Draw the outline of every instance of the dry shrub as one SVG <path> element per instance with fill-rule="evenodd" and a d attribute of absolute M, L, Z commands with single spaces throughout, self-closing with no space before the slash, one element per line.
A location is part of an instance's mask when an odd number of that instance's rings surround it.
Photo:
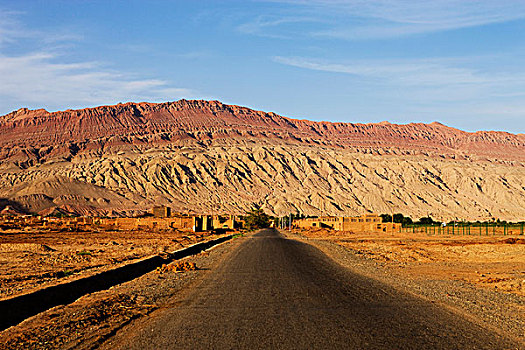
<path fill-rule="evenodd" d="M 184 261 L 180 261 L 178 262 L 170 265 L 164 264 L 156 269 L 156 272 L 160 274 L 170 272 L 182 272 L 196 270 L 197 268 L 196 264 L 192 262 Z"/>

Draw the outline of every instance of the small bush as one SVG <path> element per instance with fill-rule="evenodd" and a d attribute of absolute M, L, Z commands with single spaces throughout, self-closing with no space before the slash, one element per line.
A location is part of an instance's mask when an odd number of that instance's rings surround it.
<path fill-rule="evenodd" d="M 83 250 L 84 251 L 80 251 L 76 253 L 79 256 L 90 256 L 93 254 L 89 251 Z"/>

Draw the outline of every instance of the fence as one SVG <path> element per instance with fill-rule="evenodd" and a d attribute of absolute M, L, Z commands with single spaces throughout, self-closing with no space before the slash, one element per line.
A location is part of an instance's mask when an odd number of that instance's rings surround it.
<path fill-rule="evenodd" d="M 442 226 L 441 224 L 423 225 L 412 224 L 404 226 L 399 229 L 399 232 L 412 233 L 424 233 L 430 235 L 476 235 L 480 236 L 499 235 L 524 235 L 524 223 L 513 224 L 501 223 L 477 223 L 473 224 L 461 223 L 455 223 L 457 224 Z"/>

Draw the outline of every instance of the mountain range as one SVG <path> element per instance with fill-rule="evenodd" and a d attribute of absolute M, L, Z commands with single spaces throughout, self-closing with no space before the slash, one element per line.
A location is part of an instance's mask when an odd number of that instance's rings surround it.
<path fill-rule="evenodd" d="M 317 122 L 287 118 L 279 115 L 214 101 L 181 100 L 167 103 L 129 103 L 76 110 L 53 112 L 23 108 L 0 117 L 0 210 L 5 207 L 22 212 L 48 214 L 56 211 L 84 215 L 134 215 L 159 204 L 171 206 L 176 211 L 191 213 L 244 213 L 255 202 L 270 214 L 301 213 L 307 215 L 354 215 L 372 212 L 383 213 L 399 212 L 415 218 L 429 215 L 440 220 L 456 219 L 481 220 L 496 218 L 514 221 L 525 220 L 525 135 L 491 131 L 466 132 L 437 123 L 397 125 L 386 122 L 371 124 Z"/>

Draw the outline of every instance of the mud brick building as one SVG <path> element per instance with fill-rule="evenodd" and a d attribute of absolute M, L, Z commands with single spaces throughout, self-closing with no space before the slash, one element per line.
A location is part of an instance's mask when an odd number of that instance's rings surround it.
<path fill-rule="evenodd" d="M 121 230 L 171 230 L 171 229 L 199 231 L 207 231 L 217 229 L 233 229 L 239 226 L 239 223 L 234 216 L 230 215 L 226 216 L 213 215 L 202 215 L 192 216 L 179 215 L 167 217 L 161 216 L 134 218 L 125 218 L 107 219 L 100 223 L 103 225 L 112 225 L 114 229 Z M 166 213 L 165 211 L 162 215 Z"/>
<path fill-rule="evenodd" d="M 159 218 L 167 218 L 171 216 L 171 208 L 170 208 L 166 206 L 154 206 L 151 211 L 154 217 Z"/>
<path fill-rule="evenodd" d="M 124 230 L 137 230 L 141 229 L 148 230 L 168 230 L 173 229 L 192 230 L 194 217 L 190 216 L 181 217 L 155 217 L 133 218 L 118 218 L 114 220 L 115 229 Z"/>
<path fill-rule="evenodd" d="M 314 227 L 323 228 L 328 228 L 340 231 L 365 232 L 394 232 L 399 231 L 401 224 L 395 223 L 383 223 L 381 217 L 375 214 L 365 214 L 365 215 L 353 217 L 338 217 L 328 216 L 295 220 L 293 222 L 293 226 L 297 228 L 310 228 Z"/>

